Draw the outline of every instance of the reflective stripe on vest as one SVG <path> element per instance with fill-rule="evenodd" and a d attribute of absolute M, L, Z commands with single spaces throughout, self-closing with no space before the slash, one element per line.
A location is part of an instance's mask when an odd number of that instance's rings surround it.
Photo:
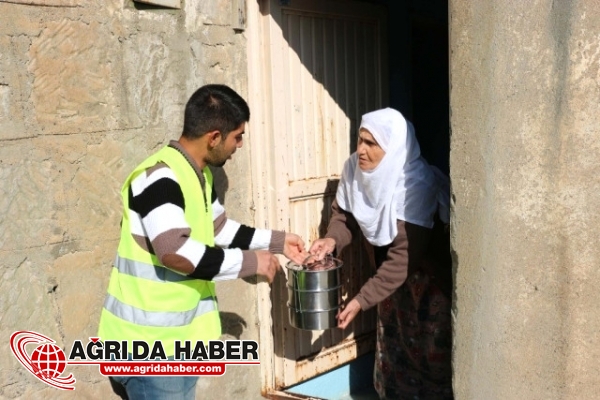
<path fill-rule="evenodd" d="M 190 278 L 184 275 L 179 274 L 167 268 L 158 266 L 151 265 L 141 262 L 127 259 L 117 256 L 114 265 L 118 269 L 120 273 L 157 282 L 179 282 L 193 280 L 193 278 Z"/>
<path fill-rule="evenodd" d="M 155 312 L 143 310 L 124 303 L 109 294 L 105 301 L 104 308 L 116 316 L 124 320 L 129 321 L 137 325 L 159 327 L 172 327 L 188 325 L 197 317 L 211 311 L 216 311 L 215 302 L 213 297 L 204 298 L 198 304 L 198 308 L 183 312 Z"/>

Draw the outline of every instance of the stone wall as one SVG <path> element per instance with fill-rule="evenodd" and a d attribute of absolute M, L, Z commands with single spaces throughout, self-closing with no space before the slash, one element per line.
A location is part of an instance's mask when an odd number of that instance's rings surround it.
<path fill-rule="evenodd" d="M 196 88 L 207 83 L 227 83 L 245 96 L 247 83 L 245 37 L 231 28 L 233 1 L 184 1 L 182 10 L 157 9 L 126 0 L 0 0 L 0 339 L 0 398 L 77 398 L 104 399 L 113 397 L 108 382 L 94 367 L 67 367 L 77 377 L 76 392 L 64 392 L 49 387 L 29 374 L 10 353 L 8 339 L 15 330 L 34 330 L 55 339 L 60 346 L 70 348 L 73 340 L 94 337 L 119 234 L 120 206 L 119 189 L 125 177 L 140 160 L 181 133 L 183 105 Z M 244 282 L 231 282 L 219 286 L 226 338 L 258 338 L 254 286 Z M 228 180 L 228 176 L 249 177 L 250 159 L 246 145 L 223 170 L 215 171 L 217 188 L 233 219 L 252 224 L 250 183 L 246 178 Z M 230 367 L 225 378 L 201 379 L 197 389 L 202 398 L 260 398 L 260 368 Z"/>
<path fill-rule="evenodd" d="M 561 1 L 476 1 L 450 0 L 451 124 L 451 171 L 454 204 L 452 225 L 456 283 L 454 311 L 454 385 L 457 399 L 596 399 L 600 390 L 600 290 L 600 251 L 597 243 L 600 236 L 600 176 L 598 168 L 600 157 L 600 6 L 596 0 Z"/>

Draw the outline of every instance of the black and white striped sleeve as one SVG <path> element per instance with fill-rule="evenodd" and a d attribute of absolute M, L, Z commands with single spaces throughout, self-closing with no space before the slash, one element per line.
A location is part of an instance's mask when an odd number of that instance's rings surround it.
<path fill-rule="evenodd" d="M 226 211 L 219 201 L 213 188 L 212 204 L 213 214 L 213 220 L 215 231 L 215 244 L 223 248 L 238 248 L 244 250 L 268 250 L 274 253 L 281 254 L 283 251 L 283 243 L 285 235 L 283 232 L 249 227 L 226 217 Z"/>
<path fill-rule="evenodd" d="M 133 179 L 129 191 L 129 199 L 131 226 L 131 232 L 136 242 L 159 258 L 164 265 L 178 272 L 199 279 L 215 281 L 233 279 L 253 274 L 256 270 L 256 257 L 237 248 L 227 249 L 210 246 L 191 238 L 191 228 L 185 219 L 185 200 L 180 186 L 172 170 L 164 164 L 159 164 Z M 247 265 L 242 272 L 242 264 Z"/>

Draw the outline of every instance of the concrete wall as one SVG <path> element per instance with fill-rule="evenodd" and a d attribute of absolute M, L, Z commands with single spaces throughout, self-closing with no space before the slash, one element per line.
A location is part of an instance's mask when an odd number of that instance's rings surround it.
<path fill-rule="evenodd" d="M 205 83 L 227 83 L 245 96 L 247 79 L 245 36 L 232 30 L 232 4 L 230 0 L 184 1 L 181 11 L 141 7 L 128 0 L 0 0 L 0 360 L 0 398 L 77 398 L 104 399 L 113 397 L 107 381 L 94 367 L 67 367 L 77 380 L 75 393 L 52 389 L 28 373 L 9 352 L 9 336 L 15 330 L 34 330 L 55 339 L 61 347 L 70 349 L 73 340 L 94 336 L 118 239 L 120 214 L 119 190 L 124 178 L 140 160 L 181 133 L 183 105 L 196 88 Z M 254 286 L 244 282 L 231 282 L 219 287 L 226 337 L 258 338 Z M 250 159 L 247 145 L 223 171 L 216 171 L 218 190 L 225 199 L 229 214 L 241 222 L 252 224 L 250 182 Z M 197 392 L 204 398 L 260 398 L 260 367 L 230 367 L 224 378 L 201 379 Z M 228 181 L 228 176 L 242 177 Z"/>
<path fill-rule="evenodd" d="M 457 399 L 596 399 L 600 390 L 600 290 L 600 246 L 600 176 L 598 168 L 600 153 L 600 4 L 595 0 L 562 1 L 450 0 L 451 122 L 451 169 L 454 205 L 452 225 L 456 277 L 454 313 L 454 385 Z"/>

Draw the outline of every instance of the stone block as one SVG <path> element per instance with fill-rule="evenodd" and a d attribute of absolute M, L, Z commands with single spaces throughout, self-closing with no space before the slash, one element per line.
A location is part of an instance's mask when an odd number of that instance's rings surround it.
<path fill-rule="evenodd" d="M 41 35 L 33 40 L 29 53 L 31 60 L 27 70 L 33 75 L 32 92 L 31 100 L 34 106 L 35 117 L 43 134 L 60 134 L 105 131 L 119 126 L 118 118 L 120 114 L 115 99 L 114 71 L 111 56 L 111 37 L 101 24 L 95 22 L 87 23 L 66 19 L 55 22 L 48 22 Z"/>
<path fill-rule="evenodd" d="M 50 337 L 54 339 L 61 348 L 65 345 L 59 327 L 60 316 L 57 309 L 53 293 L 55 284 L 46 273 L 46 262 L 42 256 L 32 248 L 6 251 L 2 246 L 0 269 L 0 335 L 3 339 L 3 344 L 0 348 L 0 356 L 3 360 L 0 376 L 0 396 L 10 398 L 18 397 L 27 391 L 29 387 L 41 388 L 45 385 L 25 370 L 12 354 L 9 345 L 9 339 L 14 331 L 35 331 Z"/>
<path fill-rule="evenodd" d="M 214 0 L 216 1 L 204 2 L 198 2 L 198 13 L 202 15 L 204 24 L 209 25 L 216 25 L 229 26 L 231 25 L 233 8 L 232 6 L 233 2 L 230 0 Z"/>
<path fill-rule="evenodd" d="M 70 347 L 74 340 L 87 341 L 89 337 L 97 335 L 97 331 L 100 313 L 104 302 L 108 281 L 112 268 L 112 263 L 119 242 L 115 240 L 110 245 L 97 246 L 91 251 L 82 251 L 70 253 L 56 259 L 51 265 L 49 273 L 56 284 L 54 291 L 57 308 L 63 317 L 61 329 L 66 345 Z"/>

